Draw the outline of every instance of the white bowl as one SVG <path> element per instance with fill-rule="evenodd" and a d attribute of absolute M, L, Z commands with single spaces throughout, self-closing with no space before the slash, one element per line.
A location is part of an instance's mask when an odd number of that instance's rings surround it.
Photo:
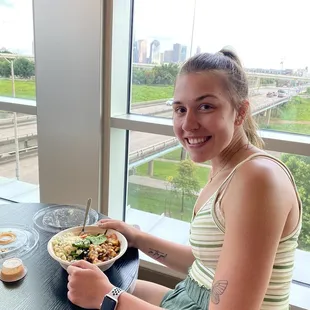
<path fill-rule="evenodd" d="M 109 269 L 114 263 L 118 259 L 125 253 L 128 247 L 128 243 L 126 239 L 122 234 L 115 230 L 111 229 L 106 231 L 106 235 L 115 234 L 120 242 L 120 250 L 119 254 L 115 257 L 107 261 L 95 264 L 103 271 Z M 65 261 L 55 255 L 52 245 L 52 240 L 63 235 L 68 233 L 72 233 L 78 235 L 83 227 L 79 226 L 77 227 L 73 227 L 62 231 L 53 236 L 48 242 L 47 247 L 48 252 L 52 258 L 59 262 L 62 267 L 66 270 L 68 266 L 72 264 L 72 262 Z M 97 226 L 85 226 L 85 233 L 104 233 L 105 230 Z"/>

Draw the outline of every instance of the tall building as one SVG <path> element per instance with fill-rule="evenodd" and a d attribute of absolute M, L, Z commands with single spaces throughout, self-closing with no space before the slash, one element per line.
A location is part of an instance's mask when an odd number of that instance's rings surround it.
<path fill-rule="evenodd" d="M 182 62 L 184 62 L 186 60 L 187 56 L 187 46 L 182 45 L 184 46 L 181 47 L 180 60 Z"/>
<path fill-rule="evenodd" d="M 197 45 L 196 54 L 200 54 L 201 52 L 201 48 L 202 47 L 198 46 Z"/>
<path fill-rule="evenodd" d="M 160 54 L 160 63 L 164 63 L 164 54 L 162 51 Z"/>
<path fill-rule="evenodd" d="M 173 44 L 173 57 L 172 62 L 177 63 L 179 63 L 181 59 L 181 53 L 182 45 L 178 43 L 174 43 L 176 44 Z"/>
<path fill-rule="evenodd" d="M 159 64 L 160 62 L 160 42 L 157 40 L 153 40 L 150 46 L 150 52 L 149 63 L 154 64 Z"/>
<path fill-rule="evenodd" d="M 145 40 L 139 40 L 138 43 L 138 62 L 141 63 L 147 63 L 147 41 Z"/>
<path fill-rule="evenodd" d="M 133 56 L 133 61 L 134 63 L 138 63 L 139 61 L 139 51 L 138 42 L 136 41 L 134 41 L 133 46 L 133 53 L 132 58 Z"/>
<path fill-rule="evenodd" d="M 164 53 L 164 63 L 169 63 L 173 62 L 173 57 L 174 53 L 173 50 L 166 50 Z"/>

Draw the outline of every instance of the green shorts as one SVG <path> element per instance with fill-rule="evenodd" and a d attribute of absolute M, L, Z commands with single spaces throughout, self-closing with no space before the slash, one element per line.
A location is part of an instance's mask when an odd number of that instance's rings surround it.
<path fill-rule="evenodd" d="M 197 282 L 193 280 L 188 276 L 186 279 L 176 285 L 175 289 L 168 292 L 164 297 L 161 303 L 160 307 L 165 309 L 172 310 L 208 310 L 209 306 L 210 294 L 210 290 L 206 288 L 199 286 Z"/>

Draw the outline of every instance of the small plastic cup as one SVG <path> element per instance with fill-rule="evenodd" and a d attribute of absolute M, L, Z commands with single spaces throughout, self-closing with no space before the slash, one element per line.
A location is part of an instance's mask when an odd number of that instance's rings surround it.
<path fill-rule="evenodd" d="M 0 279 L 5 282 L 13 282 L 17 281 L 21 279 L 26 275 L 27 271 L 21 259 L 17 258 L 11 258 L 4 261 L 2 267 L 0 274 Z"/>

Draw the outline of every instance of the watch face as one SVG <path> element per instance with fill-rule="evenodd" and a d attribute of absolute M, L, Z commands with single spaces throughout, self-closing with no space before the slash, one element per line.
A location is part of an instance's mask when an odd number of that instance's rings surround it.
<path fill-rule="evenodd" d="M 105 296 L 105 297 L 102 304 L 101 309 L 102 310 L 114 310 L 117 304 L 117 302 L 108 296 Z"/>

